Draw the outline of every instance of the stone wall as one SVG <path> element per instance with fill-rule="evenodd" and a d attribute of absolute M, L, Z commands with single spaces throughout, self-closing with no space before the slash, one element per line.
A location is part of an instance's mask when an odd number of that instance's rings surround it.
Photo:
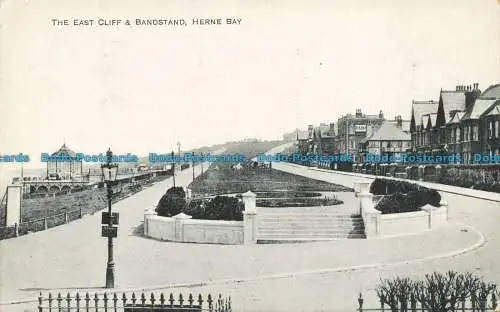
<path fill-rule="evenodd" d="M 413 212 L 389 214 L 381 214 L 381 212 L 375 209 L 373 199 L 373 194 L 369 193 L 371 183 L 367 182 L 356 182 L 354 188 L 359 191 L 357 195 L 359 199 L 362 217 L 364 222 L 365 230 L 365 234 L 367 238 L 403 235 L 417 233 L 427 231 L 445 225 L 448 219 L 448 208 L 447 203 L 442 201 L 440 207 L 435 207 L 428 205 L 421 208 L 421 211 Z"/>
<path fill-rule="evenodd" d="M 228 221 L 192 219 L 191 216 L 181 213 L 173 217 L 165 217 L 157 216 L 153 210 L 147 209 L 144 215 L 144 235 L 147 237 L 168 241 L 192 243 L 234 244 L 255 244 L 257 240 L 257 213 L 255 203 L 256 195 L 250 192 L 243 194 L 243 199 L 245 206 L 243 221 Z"/>

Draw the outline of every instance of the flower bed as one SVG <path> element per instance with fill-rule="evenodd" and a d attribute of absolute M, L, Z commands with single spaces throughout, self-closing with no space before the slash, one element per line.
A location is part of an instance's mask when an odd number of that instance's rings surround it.
<path fill-rule="evenodd" d="M 339 200 L 335 198 L 283 198 L 279 199 L 257 199 L 256 204 L 260 207 L 300 207 L 329 206 L 343 204 L 343 201 Z"/>
<path fill-rule="evenodd" d="M 256 193 L 260 192 L 279 191 L 294 191 L 299 192 L 316 191 L 353 191 L 353 189 L 322 181 L 311 179 L 304 177 L 273 169 L 256 167 L 244 165 L 241 169 L 237 170 L 229 166 L 229 164 L 212 164 L 206 172 L 199 176 L 188 186 L 194 193 L 205 194 L 226 194 L 243 193 L 249 190 Z"/>

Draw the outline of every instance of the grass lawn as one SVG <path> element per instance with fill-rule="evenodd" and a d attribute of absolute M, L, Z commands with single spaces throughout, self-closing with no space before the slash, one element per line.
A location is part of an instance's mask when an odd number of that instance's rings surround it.
<path fill-rule="evenodd" d="M 196 178 L 189 186 L 194 193 L 201 194 L 208 194 L 212 195 L 221 194 L 241 193 L 250 190 L 254 192 L 285 191 L 330 191 L 334 192 L 343 191 L 353 191 L 353 189 L 342 186 L 308 178 L 273 169 L 259 167 L 255 168 L 248 166 L 239 170 L 233 169 L 227 164 L 212 164 L 206 172 Z"/>

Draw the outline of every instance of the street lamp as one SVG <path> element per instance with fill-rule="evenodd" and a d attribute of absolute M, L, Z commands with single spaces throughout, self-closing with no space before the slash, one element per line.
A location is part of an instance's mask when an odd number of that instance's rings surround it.
<path fill-rule="evenodd" d="M 171 170 L 172 170 L 173 182 L 173 186 L 174 188 L 176 184 L 175 181 L 175 164 L 174 155 L 174 151 L 171 152 L 172 163 Z"/>
<path fill-rule="evenodd" d="M 118 164 L 112 162 L 112 158 L 113 154 L 110 147 L 106 153 L 106 163 L 101 165 L 102 175 L 106 185 L 107 195 L 108 211 L 102 213 L 102 231 L 101 235 L 108 238 L 108 258 L 106 272 L 106 288 L 114 288 L 114 271 L 113 248 L 113 243 L 112 239 L 117 236 L 117 226 L 112 225 L 118 225 L 118 213 L 112 213 L 111 209 L 113 192 L 112 187 L 112 182 L 116 180 L 118 169 Z"/>

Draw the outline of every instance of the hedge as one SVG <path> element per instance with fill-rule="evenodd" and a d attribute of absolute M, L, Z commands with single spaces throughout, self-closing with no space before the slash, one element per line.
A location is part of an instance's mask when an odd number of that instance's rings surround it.
<path fill-rule="evenodd" d="M 415 184 L 402 181 L 376 178 L 372 183 L 370 187 L 370 193 L 377 195 L 386 195 L 382 200 L 378 202 L 375 208 L 384 214 L 391 213 L 398 213 L 418 211 L 424 206 L 428 204 L 436 207 L 440 207 L 441 197 L 438 191 Z"/>

